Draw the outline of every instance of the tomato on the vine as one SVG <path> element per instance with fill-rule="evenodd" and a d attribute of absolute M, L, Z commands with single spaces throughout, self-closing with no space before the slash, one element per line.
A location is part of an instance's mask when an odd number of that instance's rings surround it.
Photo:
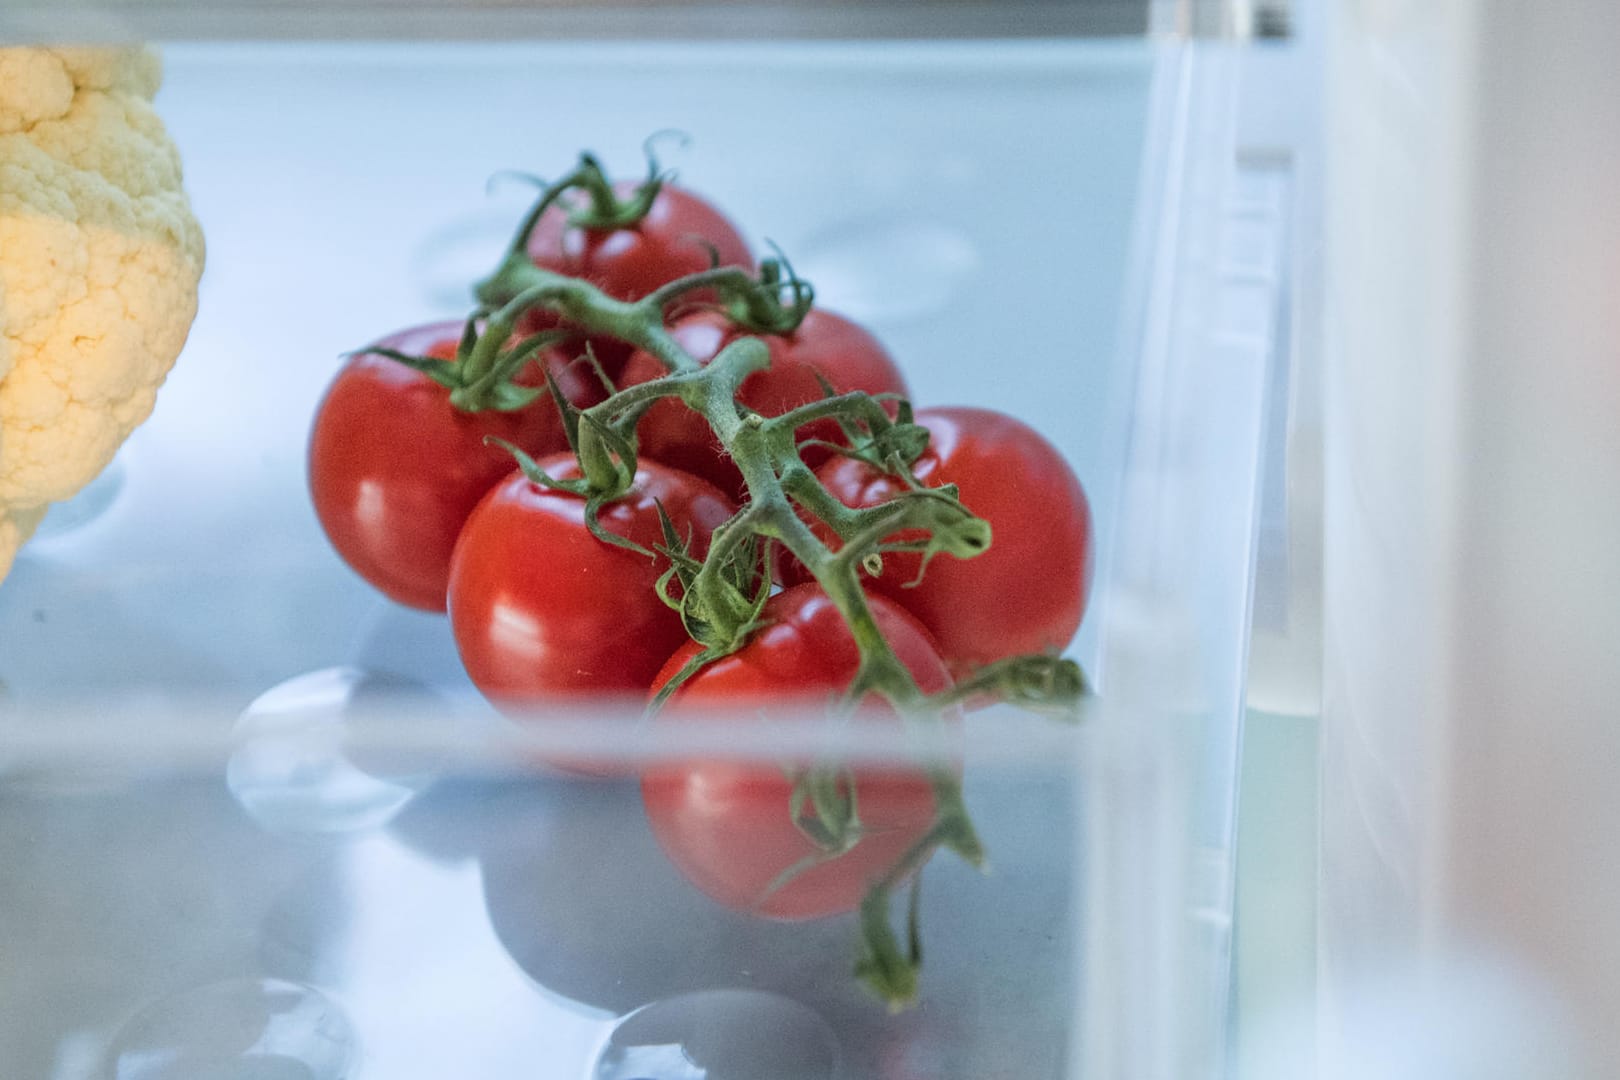
<path fill-rule="evenodd" d="M 652 830 L 671 860 L 696 887 L 727 907 L 784 920 L 810 919 L 855 909 L 872 885 L 884 877 L 933 825 L 936 803 L 928 775 L 919 767 L 860 764 L 852 768 L 855 803 L 862 832 L 849 850 L 810 865 L 819 849 L 794 820 L 791 801 L 794 782 L 778 765 L 712 759 L 658 764 L 644 771 L 641 789 Z M 769 707 L 822 708 L 852 682 L 860 662 L 859 648 L 841 614 L 819 586 L 806 583 L 779 593 L 766 603 L 759 628 L 742 648 L 703 667 L 675 691 L 654 719 L 659 724 L 702 722 L 769 723 Z M 948 688 L 951 680 L 924 629 L 908 614 L 879 595 L 868 598 L 876 623 L 921 689 L 929 694 Z M 690 642 L 669 659 L 654 684 L 655 690 L 673 678 L 699 650 Z M 860 722 L 899 722 L 886 706 L 863 702 L 855 715 Z"/>
<path fill-rule="evenodd" d="M 448 614 L 461 659 L 473 683 L 496 704 L 519 707 L 541 701 L 585 696 L 644 695 L 664 661 L 687 637 L 679 614 L 664 604 L 654 588 L 668 561 L 599 540 L 586 526 L 584 498 L 566 491 L 544 488 L 516 470 L 490 491 L 469 517 L 452 557 Z M 690 537 L 693 557 L 702 557 L 712 530 L 733 515 L 736 507 L 720 492 L 699 479 L 652 462 L 642 462 L 628 494 L 601 507 L 600 527 L 649 550 L 663 543 L 659 503 L 681 535 Z M 568 481 L 581 475 L 574 455 L 564 452 L 535 462 L 550 477 Z"/>
<path fill-rule="evenodd" d="M 775 416 L 827 396 L 822 380 L 835 392 L 864 391 L 873 394 L 908 394 L 903 375 L 880 342 L 864 328 L 830 311 L 812 307 L 795 332 L 785 336 L 759 335 L 770 351 L 770 368 L 751 375 L 742 383 L 736 400 L 764 416 Z M 638 446 L 644 455 L 700 475 L 741 499 L 743 491 L 742 475 L 725 453 L 704 419 L 680 401 L 665 399 L 654 404 L 638 424 Z M 722 312 L 700 311 L 679 319 L 669 329 L 679 344 L 697 360 L 705 364 L 733 341 L 751 333 L 735 327 Z M 649 353 L 633 353 L 619 380 L 623 387 L 653 380 L 666 372 L 662 364 Z M 836 420 L 817 420 L 798 431 L 799 440 L 841 441 L 841 432 Z M 804 446 L 802 459 L 812 468 L 826 460 L 830 453 L 819 445 Z"/>
<path fill-rule="evenodd" d="M 914 420 L 930 431 L 929 445 L 912 469 L 926 487 L 956 484 L 962 504 L 992 526 L 989 551 L 965 561 L 940 554 L 923 567 L 919 553 L 886 552 L 878 575 L 864 578 L 868 587 L 892 598 L 917 617 L 933 636 L 942 655 L 958 677 L 981 665 L 1020 654 L 1059 652 L 1069 644 L 1080 623 L 1088 599 L 1093 543 L 1089 505 L 1081 484 L 1059 451 L 1031 427 L 1006 414 L 975 407 L 943 407 L 918 410 Z M 833 495 L 852 507 L 873 507 L 905 491 L 905 483 L 857 459 L 844 457 L 827 462 L 817 475 Z M 818 522 L 818 533 L 832 539 Z"/>
<path fill-rule="evenodd" d="M 585 228 L 569 223 L 569 217 L 579 204 L 568 200 L 543 212 L 528 239 L 527 251 L 540 267 L 587 281 L 617 300 L 636 300 L 674 279 L 708 269 L 713 265 L 753 268 L 754 262 L 745 240 L 723 214 L 702 197 L 664 182 L 644 217 L 634 225 L 607 229 Z M 630 200 L 641 182 L 621 181 L 612 186 L 620 200 Z"/>
<path fill-rule="evenodd" d="M 709 269 L 712 265 L 754 268 L 754 262 L 748 246 L 738 230 L 707 199 L 663 181 L 645 216 L 634 225 L 611 228 L 590 228 L 571 224 L 568 217 L 587 201 L 582 192 L 573 198 L 567 197 L 542 213 L 527 240 L 527 253 L 540 268 L 588 281 L 612 298 L 633 301 L 678 278 Z M 631 349 L 616 340 L 595 335 L 589 340 L 608 374 L 615 376 Z M 539 306 L 526 311 L 517 328 L 522 335 L 563 325 L 553 312 Z M 611 185 L 619 200 L 632 200 L 642 181 L 621 181 Z"/>
<path fill-rule="evenodd" d="M 568 445 L 557 407 L 547 393 L 517 411 L 465 411 L 452 405 L 448 389 L 421 372 L 386 356 L 365 352 L 348 359 L 328 388 L 315 416 L 308 451 L 308 480 L 316 515 L 335 549 L 356 572 L 396 602 L 429 611 L 444 611 L 451 552 L 465 519 L 486 491 L 513 468 L 509 452 L 484 443 L 486 435 L 502 438 L 533 454 L 548 454 Z M 581 407 L 601 398 L 603 388 L 559 349 L 543 350 L 517 382 L 533 386 L 543 384 L 543 370 L 551 370 L 567 398 Z M 464 324 L 445 321 L 404 330 L 378 341 L 376 347 L 454 363 Z"/>

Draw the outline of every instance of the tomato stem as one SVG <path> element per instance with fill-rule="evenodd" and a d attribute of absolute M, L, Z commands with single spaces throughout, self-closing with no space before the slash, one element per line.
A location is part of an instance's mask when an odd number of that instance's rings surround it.
<path fill-rule="evenodd" d="M 954 704 L 974 694 L 1006 688 L 1020 702 L 1072 696 L 1077 679 L 1053 660 L 1006 666 L 962 691 L 926 696 L 881 630 L 860 581 L 861 570 L 900 533 L 918 534 L 925 560 L 941 552 L 960 558 L 974 557 L 990 547 L 990 526 L 962 505 L 953 489 L 924 488 L 909 471 L 928 440 L 902 400 L 891 417 L 882 400 L 865 392 L 834 394 L 768 419 L 738 404 L 742 382 L 770 365 L 770 351 L 759 337 L 739 336 L 705 365 L 686 352 L 664 326 L 669 306 L 696 293 L 718 294 L 721 307 L 746 329 L 759 333 L 791 333 L 808 310 L 813 292 L 783 260 L 767 260 L 758 279 L 735 267 L 717 267 L 670 282 L 635 303 L 613 299 L 588 283 L 539 268 L 526 258 L 527 233 L 558 193 L 550 188 L 527 218 L 501 267 L 479 287 L 479 297 L 490 305 L 483 336 L 506 335 L 529 307 L 548 308 L 588 334 L 613 336 L 656 357 L 668 374 L 619 391 L 580 413 L 578 454 L 583 475 L 602 500 L 626 491 L 634 475 L 635 426 L 650 404 L 673 396 L 701 415 L 739 471 L 748 497 L 737 514 L 713 532 L 707 557 L 698 565 L 680 549 L 681 615 L 703 651 L 676 678 L 682 683 L 706 663 L 739 649 L 755 629 L 769 587 L 769 561 L 762 580 L 738 564 L 758 558 L 750 542 L 778 543 L 809 572 L 844 619 L 859 652 L 858 668 L 844 696 L 845 718 L 870 693 L 885 699 L 909 723 L 934 723 Z M 913 901 L 909 947 L 902 950 L 889 923 L 889 895 L 942 846 L 979 866 L 985 857 L 953 768 L 938 766 L 927 769 L 936 811 L 932 827 L 869 892 L 861 905 L 862 951 L 856 974 L 893 1007 L 915 997 L 920 959 Z M 856 451 L 904 478 L 907 490 L 889 503 L 855 510 L 836 500 L 804 462 L 794 434 L 809 422 L 833 419 L 862 444 Z M 853 779 L 845 800 L 836 784 L 813 787 L 796 796 L 795 824 L 827 841 L 857 842 Z M 837 552 L 824 543 L 802 514 L 821 520 L 841 540 Z M 570 175 L 558 185 L 585 185 L 602 198 L 592 175 Z"/>

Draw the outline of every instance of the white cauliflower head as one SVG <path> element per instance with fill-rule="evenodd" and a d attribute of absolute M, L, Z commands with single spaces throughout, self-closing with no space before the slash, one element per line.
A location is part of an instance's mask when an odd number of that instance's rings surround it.
<path fill-rule="evenodd" d="M 144 49 L 0 48 L 0 580 L 50 503 L 71 497 L 106 467 L 123 441 L 145 418 L 191 327 L 204 259 L 203 237 L 182 190 L 179 156 L 151 105 L 162 75 L 156 55 Z"/>

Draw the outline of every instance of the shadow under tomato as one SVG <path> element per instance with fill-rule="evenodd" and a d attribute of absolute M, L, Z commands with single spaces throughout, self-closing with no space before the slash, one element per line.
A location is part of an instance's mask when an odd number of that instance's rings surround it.
<path fill-rule="evenodd" d="M 614 1016 L 681 995 L 712 990 L 762 990 L 785 996 L 813 1011 L 833 1028 L 851 1076 L 979 1080 L 1016 1061 L 1030 1068 L 1019 1075 L 1054 1075 L 1061 1067 L 1076 997 L 1075 795 L 1071 779 L 992 771 L 968 776 L 967 795 L 995 861 L 987 876 L 946 855 L 932 860 L 923 877 L 925 964 L 921 996 L 914 1010 L 892 1017 L 852 977 L 858 930 L 850 915 L 798 923 L 775 922 L 727 909 L 695 889 L 671 864 L 650 832 L 637 783 L 529 776 L 496 781 L 447 778 L 415 800 L 387 828 L 392 839 L 465 878 L 477 910 L 461 921 L 501 952 L 503 965 L 483 964 L 481 978 L 496 980 L 506 961 L 547 996 Z M 425 898 L 400 895 L 389 906 L 423 904 Z M 450 934 L 449 924 L 424 922 L 437 936 Z M 308 979 L 312 968 L 290 969 Z"/>
<path fill-rule="evenodd" d="M 726 909 L 694 889 L 667 860 L 646 824 L 638 787 L 634 782 L 580 782 L 550 780 L 533 782 L 517 813 L 503 820 L 480 851 L 486 908 L 498 940 L 524 973 L 552 992 L 590 1006 L 622 1013 L 669 995 L 717 987 L 770 989 L 794 997 L 824 996 L 830 987 L 857 996 L 850 974 L 854 959 L 855 925 L 850 917 L 789 925 Z"/>

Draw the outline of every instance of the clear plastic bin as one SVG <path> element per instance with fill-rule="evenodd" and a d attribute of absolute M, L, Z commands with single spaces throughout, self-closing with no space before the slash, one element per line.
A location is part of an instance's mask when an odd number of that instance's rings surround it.
<path fill-rule="evenodd" d="M 1217 1071 L 1224 1023 L 1234 783 L 1268 353 L 1243 332 L 1254 296 L 1225 287 L 1232 204 L 1268 195 L 1232 187 L 1230 54 L 1173 37 L 1099 40 L 612 44 L 173 44 L 160 101 L 210 246 L 198 320 L 154 413 L 97 485 L 53 512 L 0 591 L 0 1065 L 6 1077 L 587 1078 L 602 1080 L 992 1080 L 999 1077 L 1180 1077 Z M 1021 416 L 1060 446 L 1085 482 L 1098 528 L 1094 597 L 1074 650 L 1098 691 L 1078 729 L 997 709 L 969 716 L 959 739 L 968 801 L 990 852 L 986 875 L 939 854 L 922 876 L 923 980 L 916 1008 L 891 1016 L 853 981 L 854 916 L 785 925 L 727 911 L 686 884 L 653 843 L 634 783 L 575 780 L 523 763 L 561 750 L 651 760 L 724 752 L 775 764 L 798 749 L 827 750 L 809 719 L 754 745 L 699 727 L 679 741 L 628 741 L 623 716 L 512 725 L 482 702 L 461 671 L 445 620 L 388 604 L 345 568 L 321 535 L 303 486 L 308 422 L 340 354 L 399 326 L 466 314 L 468 283 L 488 269 L 530 192 L 484 182 L 503 168 L 558 173 L 584 147 L 633 172 L 645 134 L 675 126 L 694 140 L 671 164 L 761 241 L 779 243 L 827 306 L 865 322 L 891 347 L 921 403 L 979 403 Z M 905 764 L 908 743 L 845 734 L 837 752 Z"/>

